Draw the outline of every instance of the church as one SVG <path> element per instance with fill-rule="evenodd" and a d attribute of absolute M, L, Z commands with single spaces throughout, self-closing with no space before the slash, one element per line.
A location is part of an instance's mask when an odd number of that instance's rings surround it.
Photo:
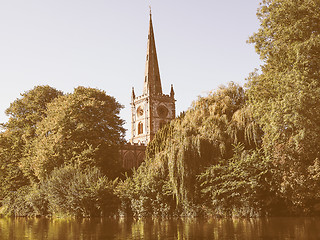
<path fill-rule="evenodd" d="M 146 60 L 145 73 L 143 81 L 144 86 L 142 95 L 136 96 L 134 89 L 132 87 L 131 108 L 131 137 L 130 142 L 120 148 L 120 158 L 124 169 L 136 168 L 143 162 L 146 146 L 153 138 L 158 130 L 163 126 L 175 118 L 175 102 L 173 85 L 171 85 L 171 90 L 169 94 L 165 94 L 162 92 L 162 88 L 159 68 L 154 34 L 152 20 L 152 15 L 150 11 L 149 29 L 148 36 Z"/>

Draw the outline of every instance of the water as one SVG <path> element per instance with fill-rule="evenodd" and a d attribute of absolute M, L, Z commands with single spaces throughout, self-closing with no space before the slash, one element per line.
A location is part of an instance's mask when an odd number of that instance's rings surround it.
<path fill-rule="evenodd" d="M 155 239 L 159 240 L 168 239 L 190 240 L 207 239 L 234 239 L 238 240 L 275 239 L 283 240 L 290 239 L 305 240 L 320 239 L 320 219 L 314 218 L 272 218 L 250 219 L 175 219 L 171 220 L 151 219 L 138 220 L 120 219 L 109 219 L 103 218 L 75 220 L 47 219 L 42 218 L 38 219 L 27 219 L 23 218 L 13 219 L 6 219 L 4 218 L 0 220 L 0 240 L 8 240 L 82 240 L 89 240 L 112 239 L 120 240 L 141 239 Z"/>

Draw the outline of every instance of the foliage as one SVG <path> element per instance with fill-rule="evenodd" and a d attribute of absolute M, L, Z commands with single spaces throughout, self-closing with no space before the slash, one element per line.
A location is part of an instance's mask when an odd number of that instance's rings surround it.
<path fill-rule="evenodd" d="M 20 187 L 17 191 L 13 191 L 6 195 L 2 203 L 3 205 L 1 211 L 1 213 L 5 215 L 21 217 L 22 216 L 26 216 L 30 217 L 37 216 L 45 216 L 49 213 L 47 212 L 48 208 L 48 203 L 42 186 L 38 184 L 33 184 L 31 185 L 27 185 Z"/>
<path fill-rule="evenodd" d="M 155 157 L 155 155 L 165 150 L 168 140 L 171 139 L 171 138 L 173 134 L 173 129 L 174 129 L 172 124 L 166 124 L 157 132 L 154 138 L 147 146 L 145 154 L 146 158 L 147 159 L 151 159 Z"/>
<path fill-rule="evenodd" d="M 19 135 L 24 141 L 34 137 L 36 129 L 36 124 L 44 118 L 46 117 L 47 104 L 51 102 L 58 97 L 63 95 L 63 93 L 49 86 L 37 86 L 31 90 L 21 94 L 22 98 L 15 100 L 6 111 L 6 114 L 10 117 L 7 123 L 3 124 L 4 129 L 12 132 Z"/>
<path fill-rule="evenodd" d="M 273 211 L 273 202 L 277 199 L 275 195 L 273 182 L 273 167 L 269 159 L 265 159 L 261 151 L 254 150 L 246 151 L 243 146 L 241 144 L 234 146 L 234 153 L 233 157 L 216 165 L 211 166 L 204 172 L 200 174 L 199 179 L 201 183 L 203 198 L 207 200 L 207 207 L 212 214 L 222 216 L 249 217 L 265 215 Z"/>
<path fill-rule="evenodd" d="M 67 165 L 63 167 L 53 170 L 50 176 L 42 183 L 49 203 L 49 211 L 52 215 L 65 216 L 82 216 L 86 217 L 93 216 L 106 216 L 115 214 L 118 208 L 118 201 L 116 196 L 114 195 L 113 190 L 117 180 L 113 181 L 109 181 L 96 167 L 84 169 L 84 170 L 78 166 Z"/>
<path fill-rule="evenodd" d="M 106 177 L 113 178 L 117 175 L 118 144 L 123 142 L 123 121 L 118 117 L 121 106 L 115 99 L 96 89 L 79 87 L 71 94 L 64 95 L 60 92 L 47 86 L 38 87 L 24 94 L 10 106 L 6 113 L 10 116 L 8 123 L 3 124 L 4 132 L 0 133 L 0 196 L 3 200 L 2 212 L 11 215 L 45 215 L 90 216 L 113 215 L 119 208 L 122 215 L 147 216 L 165 216 L 172 215 L 195 216 L 201 214 L 227 216 L 249 216 L 320 213 L 320 80 L 320 2 L 316 0 L 263 0 L 257 14 L 261 24 L 259 30 L 250 37 L 249 42 L 255 44 L 256 50 L 263 62 L 261 69 L 250 74 L 245 89 L 233 83 L 196 100 L 190 109 L 161 129 L 147 146 L 145 162 L 123 181 L 109 181 Z"/>
<path fill-rule="evenodd" d="M 250 38 L 249 42 L 254 43 L 257 52 L 264 62 L 260 73 L 256 72 L 250 75 L 248 83 L 248 95 L 255 117 L 264 130 L 263 145 L 264 151 L 273 161 L 279 170 L 277 173 L 279 181 L 277 184 L 279 193 L 293 204 L 292 212 L 310 211 L 314 202 L 320 201 L 319 196 L 315 193 L 319 192 L 319 183 L 310 183 L 317 188 L 308 189 L 307 185 L 313 178 L 310 174 L 309 169 L 316 164 L 320 156 L 320 113 L 319 109 L 320 101 L 320 61 L 319 57 L 320 51 L 320 2 L 316 0 L 301 1 L 287 0 L 264 0 L 257 14 L 261 23 L 260 29 Z"/>
<path fill-rule="evenodd" d="M 12 137 L 8 132 L 2 132 L 0 135 L 0 200 L 9 193 L 16 190 L 22 186 L 29 184 L 28 179 L 24 177 L 23 173 L 19 166 L 18 156 L 21 155 L 15 151 L 17 142 L 16 143 L 16 138 Z"/>
<path fill-rule="evenodd" d="M 3 201 L 2 214 L 12 216 L 46 216 L 48 215 L 62 217 L 79 217 L 102 216 L 109 216 L 117 213 L 119 202 L 113 191 L 118 180 L 110 181 L 95 167 L 83 169 L 78 166 L 67 165 L 60 168 L 54 169 L 49 177 L 43 181 L 21 187 L 17 191 L 13 191 L 6 195 Z"/>
<path fill-rule="evenodd" d="M 107 175 L 114 178 L 117 172 L 118 149 L 117 147 L 123 139 L 124 130 L 122 126 L 123 122 L 118 115 L 122 107 L 113 97 L 106 95 L 104 91 L 91 88 L 77 87 L 73 93 L 60 97 L 47 106 L 46 117 L 42 121 L 38 123 L 36 132 L 37 136 L 34 141 L 29 161 L 25 164 L 38 179 L 42 179 L 55 168 L 67 163 L 80 163 L 82 167 L 91 166 L 97 166 Z"/>
<path fill-rule="evenodd" d="M 133 215 L 138 217 L 149 216 L 167 216 L 175 214 L 176 208 L 176 203 L 168 182 L 168 175 L 167 164 L 165 163 L 166 159 L 162 153 L 165 151 L 165 147 L 169 140 L 172 133 L 173 128 L 172 124 L 167 124 L 157 132 L 152 142 L 149 143 L 146 150 L 146 159 L 139 168 L 133 171 L 132 177 L 120 182 L 116 188 L 116 191 L 122 203 L 121 212 L 122 215 Z"/>
<path fill-rule="evenodd" d="M 223 87 L 212 93 L 207 97 L 200 98 L 186 114 L 182 120 L 175 123 L 175 131 L 171 146 L 169 144 L 168 165 L 169 175 L 173 193 L 176 197 L 178 205 L 180 204 L 183 211 L 187 214 L 193 206 L 197 206 L 202 201 L 200 191 L 200 184 L 197 180 L 197 175 L 204 171 L 208 166 L 216 164 L 222 160 L 231 158 L 233 153 L 232 148 L 233 144 L 242 143 L 247 150 L 255 147 L 259 140 L 259 129 L 251 118 L 246 109 L 244 89 L 231 82 L 228 87 Z M 252 133 L 248 134 L 249 130 Z"/>
<path fill-rule="evenodd" d="M 119 117 L 119 112 L 122 107 L 113 97 L 106 95 L 104 91 L 96 89 L 80 87 L 76 88 L 72 94 L 64 95 L 60 92 L 48 86 L 39 86 L 23 94 L 21 98 L 12 103 L 6 112 L 9 117 L 8 123 L 2 124 L 4 131 L 0 133 L 0 200 L 2 200 L 2 210 L 4 214 L 18 216 L 32 216 L 52 214 L 80 215 L 84 216 L 110 214 L 116 209 L 116 198 L 113 194 L 114 182 L 108 181 L 104 175 L 115 177 L 118 173 L 118 151 L 117 147 L 123 140 L 124 130 L 122 126 L 123 122 Z M 61 196 L 54 190 L 60 182 L 60 189 L 66 189 Z M 65 207 L 62 203 L 67 199 L 69 205 Z M 60 206 L 55 202 L 60 200 Z M 64 174 L 70 178 L 63 178 Z M 62 188 L 66 186 L 70 188 Z"/>
<path fill-rule="evenodd" d="M 10 117 L 7 123 L 2 124 L 3 132 L 0 133 L 0 198 L 2 198 L 11 191 L 15 191 L 22 186 L 29 184 L 29 180 L 26 177 L 22 167 L 23 163 L 24 162 L 28 161 L 28 153 L 33 141 L 35 137 L 35 132 L 37 128 L 37 123 L 46 117 L 46 110 L 47 104 L 63 94 L 61 92 L 48 86 L 38 86 L 33 89 L 22 94 L 20 99 L 15 100 L 6 111 L 6 114 Z"/>
<path fill-rule="evenodd" d="M 161 210 L 172 214 L 192 216 L 202 214 L 203 210 L 200 206 L 204 200 L 201 196 L 201 182 L 197 176 L 205 171 L 207 167 L 218 164 L 223 159 L 227 160 L 233 156 L 233 144 L 242 143 L 245 149 L 251 149 L 259 145 L 261 131 L 253 119 L 249 108 L 245 103 L 246 99 L 243 88 L 231 82 L 228 87 L 222 87 L 217 91 L 212 93 L 207 97 L 202 97 L 182 116 L 172 122 L 158 132 L 153 140 L 148 144 L 145 163 L 128 179 L 123 184 L 128 189 L 124 191 L 125 199 L 129 199 L 133 213 L 139 216 L 149 214 L 157 215 L 160 208 L 159 200 L 165 208 Z"/>

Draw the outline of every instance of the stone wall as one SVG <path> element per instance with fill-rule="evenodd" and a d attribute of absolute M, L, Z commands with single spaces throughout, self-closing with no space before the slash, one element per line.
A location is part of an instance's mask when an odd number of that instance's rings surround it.
<path fill-rule="evenodd" d="M 127 170 L 134 168 L 138 168 L 144 160 L 146 147 L 145 145 L 131 144 L 127 144 L 120 146 L 120 161 L 122 165 L 123 168 Z"/>

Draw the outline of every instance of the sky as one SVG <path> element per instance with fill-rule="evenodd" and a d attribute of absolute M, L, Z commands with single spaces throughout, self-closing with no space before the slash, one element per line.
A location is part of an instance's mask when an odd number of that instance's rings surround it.
<path fill-rule="evenodd" d="M 20 93 L 33 89 L 36 85 L 48 85 L 69 94 L 78 86 L 92 87 L 105 90 L 107 94 L 115 97 L 124 107 L 119 116 L 127 122 L 124 127 L 128 129 L 126 139 L 130 138 L 131 109 L 130 104 L 132 86 L 137 96 L 142 94 L 144 76 L 149 18 L 149 7 L 151 3 L 153 24 L 163 92 L 169 94 L 171 84 L 174 84 L 177 116 L 181 112 L 187 110 L 198 96 L 205 96 L 211 91 L 231 81 L 243 85 L 250 72 L 262 64 L 252 45 L 245 43 L 251 35 L 258 30 L 259 24 L 256 13 L 260 0 L 254 0 L 151 0 L 18 0 L 0 0 L 0 122 L 6 122 L 9 118 L 4 114 L 11 102 L 20 97 Z"/>

